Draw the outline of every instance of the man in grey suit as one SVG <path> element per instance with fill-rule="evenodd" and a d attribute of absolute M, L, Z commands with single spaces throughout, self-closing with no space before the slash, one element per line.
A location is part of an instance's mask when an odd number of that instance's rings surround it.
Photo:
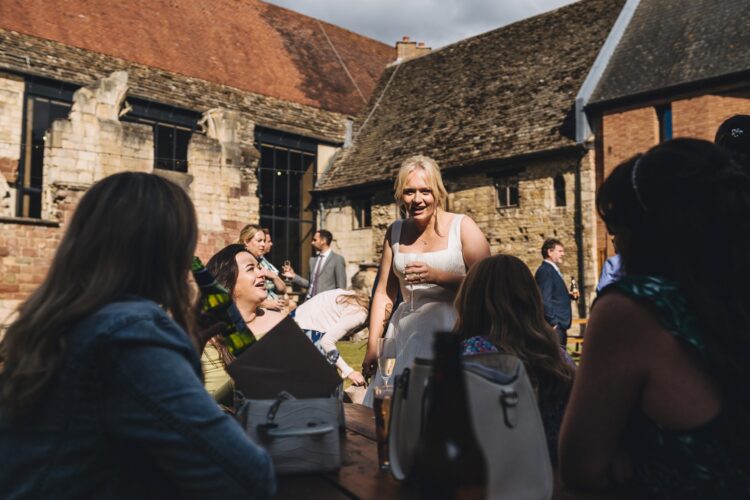
<path fill-rule="evenodd" d="M 307 299 L 321 292 L 339 288 L 346 288 L 346 281 L 345 261 L 343 257 L 333 252 L 330 247 L 333 237 L 331 232 L 322 229 L 315 232 L 312 239 L 312 247 L 318 252 L 316 256 L 310 258 L 310 274 L 309 279 L 305 279 L 295 273 L 291 266 L 285 266 L 282 275 L 292 279 L 292 283 L 308 290 Z"/>

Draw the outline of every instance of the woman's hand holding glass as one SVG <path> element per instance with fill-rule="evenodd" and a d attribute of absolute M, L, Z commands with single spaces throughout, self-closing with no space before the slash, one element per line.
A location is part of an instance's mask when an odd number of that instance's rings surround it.
<path fill-rule="evenodd" d="M 414 260 L 407 263 L 405 267 L 405 274 L 407 283 L 411 285 L 417 284 L 436 283 L 436 273 L 434 269 L 422 261 Z"/>
<path fill-rule="evenodd" d="M 289 285 L 292 283 L 293 278 L 295 274 L 293 269 L 289 260 L 285 260 L 282 267 L 282 276 L 286 284 Z"/>
<path fill-rule="evenodd" d="M 406 258 L 406 262 L 404 274 L 410 293 L 410 311 L 414 312 L 414 302 L 413 298 L 415 285 L 430 283 L 435 283 L 435 270 L 423 262 L 418 260 L 422 256 L 419 254 L 404 254 Z"/>

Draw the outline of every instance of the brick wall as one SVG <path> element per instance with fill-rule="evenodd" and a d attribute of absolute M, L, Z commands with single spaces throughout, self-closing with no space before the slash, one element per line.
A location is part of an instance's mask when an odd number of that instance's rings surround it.
<path fill-rule="evenodd" d="M 601 133 L 602 137 L 603 175 L 597 182 L 602 182 L 617 165 L 638 153 L 643 152 L 659 143 L 659 126 L 657 116 L 653 107 L 649 106 L 618 113 L 607 114 L 603 117 Z M 713 141 L 717 128 L 727 118 L 736 114 L 750 114 L 750 99 L 744 98 L 714 95 L 703 95 L 694 98 L 676 100 L 671 103 L 673 137 L 693 137 Z M 599 219 L 597 247 L 599 259 L 613 254 L 613 249 L 603 224 Z"/>
<path fill-rule="evenodd" d="M 729 117 L 736 114 L 750 114 L 750 99 L 712 95 L 706 95 L 672 102 L 673 126 L 674 137 L 693 137 L 713 141 L 717 130 L 720 124 Z"/>

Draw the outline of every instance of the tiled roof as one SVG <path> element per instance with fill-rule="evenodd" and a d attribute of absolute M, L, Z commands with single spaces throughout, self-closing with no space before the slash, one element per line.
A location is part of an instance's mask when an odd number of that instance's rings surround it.
<path fill-rule="evenodd" d="M 575 145 L 573 105 L 576 95 L 625 0 L 584 0 L 579 2 L 448 46 L 417 59 L 389 67 L 383 74 L 366 110 L 359 116 L 358 125 L 364 122 L 382 94 L 382 99 L 350 147 L 341 152 L 328 172 L 321 177 L 316 189 L 325 191 L 390 179 L 401 161 L 414 154 L 425 154 L 436 159 L 443 168 L 460 167 Z"/>
<path fill-rule="evenodd" d="M 1 0 L 0 5 L 0 27 L 176 73 L 276 98 L 347 114 L 354 114 L 361 109 L 367 99 L 386 65 L 395 59 L 395 48 L 330 24 L 257 0 L 129 0 L 120 2 L 108 0 Z M 344 70 L 341 60 L 351 74 L 356 86 Z"/>
<path fill-rule="evenodd" d="M 117 58 L 0 28 L 0 71 L 7 70 L 49 78 L 81 85 L 90 85 L 118 70 L 128 71 L 128 95 L 201 112 L 218 107 L 240 111 L 254 124 L 335 143 L 343 143 L 345 131 L 344 126 L 345 115 L 309 106 L 245 91 L 212 82 L 178 74 L 152 67 L 133 63 Z M 251 131 L 248 140 L 253 140 Z"/>
<path fill-rule="evenodd" d="M 594 105 L 700 81 L 750 70 L 750 0 L 641 0 L 596 89 L 589 102 Z"/>

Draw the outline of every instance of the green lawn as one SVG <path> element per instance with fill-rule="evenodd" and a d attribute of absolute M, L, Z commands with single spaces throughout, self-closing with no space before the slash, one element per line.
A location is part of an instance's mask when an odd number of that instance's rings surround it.
<path fill-rule="evenodd" d="M 366 352 L 367 340 L 353 342 L 349 341 L 342 341 L 337 343 L 337 348 L 345 361 L 356 371 L 361 371 L 362 361 Z M 347 387 L 351 384 L 347 378 L 344 385 Z"/>

